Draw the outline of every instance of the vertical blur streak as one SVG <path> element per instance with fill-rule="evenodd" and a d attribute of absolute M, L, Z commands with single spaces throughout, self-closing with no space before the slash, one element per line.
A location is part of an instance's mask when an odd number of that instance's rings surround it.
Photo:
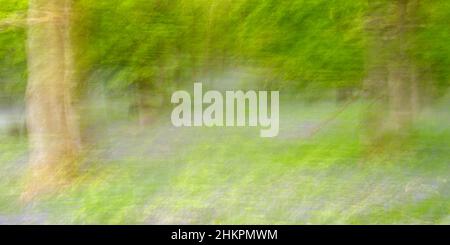
<path fill-rule="evenodd" d="M 31 0 L 29 5 L 28 26 L 28 72 L 29 72 L 26 101 L 27 107 L 27 123 L 31 147 L 30 163 L 31 167 L 31 178 L 29 186 L 24 194 L 24 199 L 29 199 L 39 192 L 46 191 L 57 184 L 71 172 L 79 149 L 79 137 L 75 111 L 73 105 L 72 90 L 73 84 L 73 65 L 71 49 L 69 39 L 70 0 Z M 37 180 L 40 185 L 35 185 Z"/>

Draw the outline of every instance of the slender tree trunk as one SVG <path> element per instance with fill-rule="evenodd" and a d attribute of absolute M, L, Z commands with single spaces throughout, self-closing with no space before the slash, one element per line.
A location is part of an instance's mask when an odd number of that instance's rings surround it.
<path fill-rule="evenodd" d="M 386 19 L 386 5 L 384 0 L 368 0 L 369 8 L 369 14 L 367 18 L 365 29 L 366 29 L 368 46 L 366 61 L 366 65 L 367 75 L 363 83 L 363 95 L 368 103 L 368 107 L 363 116 L 363 122 L 366 133 L 368 143 L 373 143 L 379 139 L 382 135 L 387 108 L 387 69 L 386 58 L 387 54 Z"/>
<path fill-rule="evenodd" d="M 141 80 L 138 83 L 138 89 L 136 97 L 137 97 L 138 113 L 139 126 L 144 129 L 150 122 L 152 117 L 151 114 L 152 110 L 151 105 L 149 102 L 149 95 L 152 89 L 151 89 L 147 79 L 151 79 L 153 78 L 149 78 Z"/>
<path fill-rule="evenodd" d="M 422 108 L 423 100 L 425 94 L 423 90 L 424 86 L 424 82 L 422 81 L 425 77 L 426 70 L 423 66 L 418 67 L 417 64 L 412 64 L 410 68 L 411 76 L 411 102 L 410 100 L 411 106 L 411 110 L 412 120 L 416 120 Z M 418 12 L 419 12 L 421 2 L 418 0 L 410 0 L 410 4 L 409 19 L 408 21 L 410 26 L 409 31 L 413 33 L 417 31 L 420 27 L 421 23 Z"/>
<path fill-rule="evenodd" d="M 26 101 L 27 109 L 27 122 L 31 152 L 29 161 L 31 172 L 29 184 L 23 195 L 23 199 L 29 199 L 40 193 L 50 191 L 64 183 L 70 174 L 74 173 L 76 166 L 76 161 L 80 148 L 79 130 L 76 110 L 73 104 L 74 71 L 73 57 L 69 31 L 71 0 L 30 0 L 28 15 L 28 80 Z"/>
<path fill-rule="evenodd" d="M 412 64 L 406 52 L 407 46 L 406 34 L 407 30 L 407 10 L 408 0 L 396 0 L 396 11 L 395 15 L 396 20 L 393 27 L 392 48 L 390 54 L 390 62 L 388 66 L 389 72 L 388 82 L 390 115 L 388 120 L 389 122 L 388 126 L 390 130 L 397 131 L 399 132 L 409 126 L 412 118 L 411 111 L 411 80 Z"/>

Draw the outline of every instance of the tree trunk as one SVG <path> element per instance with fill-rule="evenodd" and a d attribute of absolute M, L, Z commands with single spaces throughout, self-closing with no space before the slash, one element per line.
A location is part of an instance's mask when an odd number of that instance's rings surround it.
<path fill-rule="evenodd" d="M 28 15 L 28 38 L 27 42 L 28 54 L 28 78 L 26 102 L 27 108 L 27 122 L 31 152 L 29 162 L 31 170 L 29 184 L 22 196 L 25 200 L 32 198 L 37 194 L 54 190 L 66 182 L 68 177 L 76 172 L 76 162 L 80 147 L 79 129 L 76 110 L 73 103 L 74 76 L 73 57 L 69 31 L 71 0 L 30 0 Z"/>
<path fill-rule="evenodd" d="M 411 36 L 414 32 L 418 21 L 416 14 L 419 4 L 419 0 L 396 0 L 391 2 L 380 0 L 372 0 L 368 2 L 371 8 L 367 27 L 369 46 L 369 53 L 367 61 L 368 75 L 364 83 L 367 97 L 372 105 L 367 114 L 365 120 L 369 133 L 369 141 L 384 139 L 387 135 L 398 136 L 407 133 L 419 109 L 420 95 L 419 91 L 421 74 L 408 50 Z"/>
<path fill-rule="evenodd" d="M 414 66 L 407 52 L 408 45 L 406 36 L 408 31 L 408 0 L 397 0 L 396 5 L 396 20 L 393 27 L 392 47 L 392 51 L 390 52 L 389 75 L 388 81 L 389 85 L 389 109 L 390 114 L 388 120 L 389 124 L 388 125 L 389 129 L 397 133 L 403 133 L 409 126 L 412 121 L 413 99 L 412 101 L 413 86 L 416 85 L 412 83 L 413 78 Z"/>
<path fill-rule="evenodd" d="M 383 134 L 384 121 L 386 117 L 387 105 L 387 63 L 386 65 L 387 47 L 386 26 L 387 26 L 385 1 L 381 0 L 369 0 L 369 14 L 367 18 L 365 29 L 366 29 L 368 46 L 366 61 L 366 65 L 367 75 L 363 83 L 363 96 L 369 104 L 363 116 L 363 124 L 365 129 L 368 143 L 371 144 L 378 140 Z"/>
<path fill-rule="evenodd" d="M 427 69 L 422 65 L 418 66 L 417 64 L 412 64 L 410 70 L 411 68 L 411 102 L 410 100 L 411 106 L 411 110 L 412 120 L 417 119 L 423 105 L 423 100 L 425 96 L 424 90 L 424 82 L 425 74 Z M 421 4 L 420 0 L 410 0 L 410 8 L 408 16 L 410 17 L 408 21 L 410 26 L 409 31 L 412 32 L 416 32 L 421 24 L 421 20 L 419 18 L 419 14 L 418 14 Z"/>

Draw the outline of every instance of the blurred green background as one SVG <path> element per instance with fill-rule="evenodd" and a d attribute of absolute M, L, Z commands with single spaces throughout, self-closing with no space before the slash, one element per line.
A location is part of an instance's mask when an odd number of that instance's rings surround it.
<path fill-rule="evenodd" d="M 361 1 L 327 0 L 73 0 L 67 17 L 75 78 L 73 93 L 78 115 L 82 146 L 77 175 L 70 185 L 26 202 L 20 198 L 26 186 L 30 154 L 26 95 L 30 90 L 29 28 L 36 21 L 29 16 L 33 8 L 27 0 L 0 0 L 0 224 L 345 224 L 450 224 L 450 96 L 448 92 L 450 57 L 450 1 L 388 0 Z M 193 82 L 203 82 L 204 89 L 229 90 L 280 90 L 280 134 L 274 138 L 258 138 L 258 127 L 175 128 L 170 124 L 171 94 L 180 89 L 192 90 Z M 51 2 L 55 0 L 31 0 L 30 2 Z"/>

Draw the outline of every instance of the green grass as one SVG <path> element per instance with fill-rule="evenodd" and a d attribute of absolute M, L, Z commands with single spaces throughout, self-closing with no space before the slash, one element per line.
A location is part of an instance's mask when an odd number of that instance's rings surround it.
<path fill-rule="evenodd" d="M 2 178 L 0 182 L 0 217 L 28 217 L 30 223 L 95 224 L 175 223 L 188 224 L 450 224 L 450 157 L 448 114 L 444 107 L 427 111 L 408 137 L 397 143 L 397 148 L 366 156 L 366 147 L 361 138 L 362 132 L 359 124 L 361 105 L 357 104 L 350 107 L 312 137 L 304 136 L 305 126 L 316 125 L 338 109 L 333 103 L 304 104 L 283 102 L 282 107 L 280 136 L 276 138 L 259 138 L 259 129 L 237 128 L 188 128 L 172 129 L 167 123 L 167 114 L 150 129 L 136 129 L 136 125 L 130 122 L 111 123 L 112 132 L 100 136 L 90 147 L 82 178 L 70 188 L 60 193 L 44 197 L 32 205 L 22 206 L 16 201 L 21 189 L 21 167 L 17 167 L 17 161 L 27 152 L 24 139 L 5 138 L 0 145 L 0 162 Z"/>

